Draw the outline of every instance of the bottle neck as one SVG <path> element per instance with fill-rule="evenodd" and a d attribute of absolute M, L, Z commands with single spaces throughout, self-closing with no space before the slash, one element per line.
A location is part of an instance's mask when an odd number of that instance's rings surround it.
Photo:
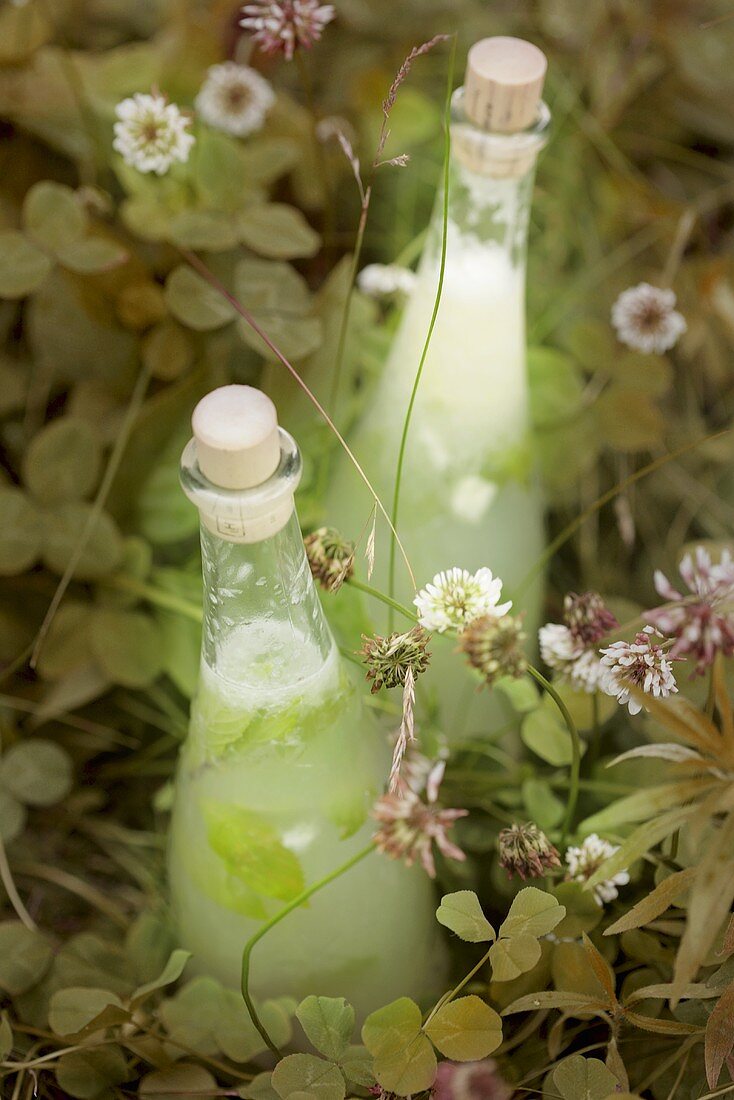
<path fill-rule="evenodd" d="M 295 509 L 285 525 L 269 538 L 252 543 L 234 542 L 220 537 L 205 523 L 200 524 L 204 589 L 204 615 L 202 641 L 202 659 L 227 681 L 256 685 L 261 678 L 275 678 L 281 686 L 312 674 L 331 653 L 333 642 L 310 571 Z"/>
<path fill-rule="evenodd" d="M 451 146 L 448 211 L 448 263 L 453 267 L 462 264 L 468 269 L 460 273 L 463 278 L 472 279 L 471 267 L 497 267 L 499 276 L 503 267 L 524 274 L 528 225 L 537 155 L 546 143 L 550 120 L 548 108 L 542 103 L 536 123 L 527 130 L 512 134 L 493 133 L 482 130 L 468 119 L 463 108 L 463 88 L 458 88 L 452 100 Z M 444 197 L 442 188 L 436 202 L 426 249 L 433 264 L 441 251 Z"/>

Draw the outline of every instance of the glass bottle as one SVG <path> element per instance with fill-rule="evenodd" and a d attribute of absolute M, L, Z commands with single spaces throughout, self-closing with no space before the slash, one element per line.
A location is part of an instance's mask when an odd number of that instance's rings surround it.
<path fill-rule="evenodd" d="M 438 572 L 457 565 L 472 571 L 486 565 L 504 581 L 503 599 L 510 596 L 544 548 L 543 502 L 532 472 L 528 444 L 529 420 L 525 325 L 525 267 L 527 232 L 536 158 L 547 137 L 550 114 L 540 95 L 546 60 L 538 48 L 515 39 L 487 39 L 471 50 L 466 83 L 452 98 L 446 265 L 439 311 L 415 401 L 405 453 L 399 507 L 398 531 L 420 588 Z M 403 425 L 436 298 L 442 247 L 444 190 L 438 194 L 414 288 L 405 308 L 384 370 L 349 441 L 386 508 L 390 512 Z M 432 674 L 425 679 L 448 739 L 479 732 L 499 717 L 496 701 L 485 691 L 480 696 L 448 639 L 434 638 Z M 368 521 L 373 501 L 349 464 L 341 458 L 327 500 L 327 520 L 349 537 L 356 537 Z M 388 591 L 390 530 L 378 522 L 377 556 L 373 584 Z M 524 610 L 527 633 L 532 638 L 539 624 L 542 588 L 538 584 L 515 603 L 515 610 Z M 525 51 L 531 78 L 502 84 L 507 51 Z M 395 596 L 410 606 L 415 592 L 398 549 L 395 555 Z M 485 48 L 496 80 L 477 108 L 478 64 Z M 507 133 L 479 124 L 498 115 L 522 125 Z M 379 629 L 385 628 L 387 612 L 377 604 L 369 609 Z M 524 98 L 522 113 L 510 110 L 513 95 Z"/>
<path fill-rule="evenodd" d="M 301 458 L 294 440 L 277 426 L 274 405 L 251 387 L 229 386 L 207 395 L 194 412 L 195 435 L 182 454 L 182 488 L 200 510 L 204 589 L 204 614 L 200 680 L 178 769 L 169 850 L 169 878 L 180 943 L 194 953 L 193 968 L 238 987 L 242 948 L 262 920 L 279 911 L 284 903 L 367 845 L 374 829 L 367 816 L 389 769 L 388 750 L 363 708 L 323 614 L 308 564 L 292 497 L 301 477 Z M 251 987 L 254 997 L 333 995 L 346 996 L 362 1015 L 400 995 L 420 996 L 441 980 L 442 959 L 431 884 L 423 873 L 377 854 L 367 857 L 272 929 L 258 945 L 252 960 Z"/>

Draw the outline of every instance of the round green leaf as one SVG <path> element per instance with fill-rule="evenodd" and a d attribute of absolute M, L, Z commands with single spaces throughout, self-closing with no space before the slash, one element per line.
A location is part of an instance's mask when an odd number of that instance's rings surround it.
<path fill-rule="evenodd" d="M 521 889 L 513 900 L 506 918 L 499 930 L 500 937 L 513 937 L 521 934 L 533 936 L 537 938 L 546 935 L 555 928 L 565 914 L 565 910 L 558 902 L 555 896 L 535 887 L 528 886 Z"/>
<path fill-rule="evenodd" d="M 569 731 L 554 711 L 547 704 L 543 705 L 527 715 L 523 721 L 521 729 L 521 737 L 526 746 L 547 762 L 557 767 L 570 765 L 572 754 L 572 743 Z"/>
<path fill-rule="evenodd" d="M 493 980 L 499 982 L 510 981 L 533 968 L 538 962 L 541 956 L 541 948 L 538 939 L 531 935 L 521 934 L 509 939 L 499 939 L 490 950 L 490 959 Z"/>
<path fill-rule="evenodd" d="M 155 326 L 145 338 L 142 349 L 143 361 L 153 377 L 166 381 L 173 380 L 185 372 L 193 363 L 194 351 L 190 337 L 180 325 L 172 319 L 166 319 Z"/>
<path fill-rule="evenodd" d="M 100 608 L 95 614 L 90 625 L 89 641 L 92 653 L 106 675 L 115 682 L 129 687 L 143 687 L 153 682 L 162 671 L 163 659 L 161 633 L 154 620 L 142 612 L 121 610 L 113 608 Z"/>
<path fill-rule="evenodd" d="M 93 274 L 112 270 L 127 262 L 129 254 L 122 246 L 107 238 L 91 236 L 85 239 L 72 242 L 57 250 L 57 257 L 62 266 L 78 274 Z"/>
<path fill-rule="evenodd" d="M 573 1055 L 564 1060 L 553 1070 L 552 1077 L 556 1090 L 563 1100 L 605 1100 L 619 1085 L 618 1080 L 601 1060 L 593 1058 L 587 1059 L 580 1055 Z"/>
<path fill-rule="evenodd" d="M 26 195 L 23 210 L 24 227 L 41 246 L 54 252 L 75 241 L 83 235 L 87 226 L 87 216 L 82 206 L 76 199 L 73 191 L 70 187 L 50 181 L 41 181 L 33 186 Z"/>
<path fill-rule="evenodd" d="M 472 943 L 489 942 L 495 938 L 494 930 L 485 917 L 476 894 L 468 890 L 462 890 L 444 896 L 436 913 L 437 920 L 464 940 Z"/>
<path fill-rule="evenodd" d="M 51 259 L 22 233 L 14 230 L 0 232 L 0 298 L 15 299 L 25 297 L 37 289 L 49 274 L 53 266 Z"/>
<path fill-rule="evenodd" d="M 0 759 L 0 780 L 15 797 L 27 804 L 37 806 L 47 806 L 61 801 L 70 791 L 72 784 L 72 764 L 69 756 L 63 748 L 53 742 L 39 738 L 17 743 L 11 746 Z"/>
<path fill-rule="evenodd" d="M 91 520 L 93 506 L 85 502 L 69 502 L 45 513 L 45 537 L 43 549 L 43 559 L 49 569 L 61 576 L 75 555 L 80 539 L 84 536 Z M 113 571 L 124 557 L 124 541 L 114 521 L 106 512 L 101 512 L 92 523 L 91 534 L 87 537 L 74 572 L 75 578 L 82 580 L 95 580 Z"/>
<path fill-rule="evenodd" d="M 161 1100 L 181 1100 L 182 1096 L 199 1094 L 206 1097 L 207 1092 L 215 1093 L 218 1087 L 215 1079 L 205 1068 L 194 1064 L 181 1062 L 168 1069 L 153 1072 L 142 1078 L 138 1087 L 138 1095 L 142 1097 L 154 1096 Z"/>
<path fill-rule="evenodd" d="M 171 312 L 184 326 L 199 331 L 212 331 L 230 322 L 236 317 L 236 311 L 225 298 L 198 274 L 186 265 L 180 265 L 170 274 L 165 287 L 166 302 Z"/>
<path fill-rule="evenodd" d="M 472 1061 L 484 1058 L 496 1050 L 502 1041 L 502 1023 L 498 1014 L 477 996 L 471 995 L 450 1002 L 441 1008 L 426 1027 L 426 1033 L 439 1051 L 448 1058 L 458 1061 Z"/>
<path fill-rule="evenodd" d="M 215 252 L 228 250 L 236 247 L 238 240 L 237 225 L 231 216 L 219 211 L 185 210 L 173 217 L 169 223 L 168 236 L 172 242 L 184 248 Z"/>
<path fill-rule="evenodd" d="M 550 829 L 559 824 L 563 817 L 565 808 L 563 803 L 554 793 L 547 780 L 529 778 L 522 784 L 522 795 L 528 818 L 538 824 L 541 829 Z"/>
<path fill-rule="evenodd" d="M 24 457 L 23 474 L 27 488 L 41 504 L 57 505 L 68 501 L 81 500 L 93 490 L 98 480 L 102 456 L 102 449 L 97 436 L 87 421 L 70 417 L 64 417 L 49 424 L 38 433 L 31 442 Z"/>
<path fill-rule="evenodd" d="M 421 1031 L 422 1016 L 418 1005 L 408 998 L 403 997 L 374 1012 L 367 1017 L 362 1029 L 362 1038 L 365 1045 L 374 1058 L 374 1070 L 377 1081 L 386 1089 L 403 1095 L 429 1088 L 435 1078 L 437 1065 L 433 1048 Z"/>
<path fill-rule="evenodd" d="M 114 1046 L 103 1047 L 71 1052 L 62 1056 L 56 1066 L 56 1078 L 60 1087 L 67 1094 L 80 1100 L 95 1100 L 109 1089 L 126 1081 L 129 1075 L 126 1059 L 120 1047 Z"/>
<path fill-rule="evenodd" d="M 213 851 L 223 860 L 230 875 L 241 880 L 255 893 L 287 901 L 301 893 L 305 885 L 302 867 L 296 855 L 283 844 L 276 829 L 261 816 L 236 805 L 230 805 L 207 801 L 200 806 L 206 823 L 208 841 Z"/>
<path fill-rule="evenodd" d="M 321 240 L 319 235 L 309 224 L 301 211 L 282 202 L 250 206 L 239 214 L 237 222 L 241 242 L 261 255 L 277 259 L 287 259 L 312 256 L 318 251 Z"/>
<path fill-rule="evenodd" d="M 5 1013 L 0 1014 L 0 1062 L 5 1061 L 13 1050 L 14 1040 L 12 1029 Z"/>
<path fill-rule="evenodd" d="M 31 500 L 19 488 L 0 488 L 0 512 L 2 519 L 0 526 L 0 575 L 12 576 L 22 572 L 34 565 L 41 551 L 43 540 L 43 530 L 39 512 Z"/>
<path fill-rule="evenodd" d="M 108 1006 L 121 1007 L 121 1002 L 115 994 L 105 989 L 90 987 L 70 987 L 57 991 L 51 998 L 49 1009 L 49 1026 L 60 1037 L 79 1033 L 96 1021 Z"/>
<path fill-rule="evenodd" d="M 40 932 L 28 929 L 19 921 L 5 921 L 0 924 L 0 988 L 11 996 L 17 996 L 25 992 L 41 980 L 51 963 L 53 955 L 52 947 L 45 935 Z"/>
<path fill-rule="evenodd" d="M 286 1057 L 277 1064 L 272 1074 L 271 1083 L 277 1094 L 284 1100 L 293 1100 L 300 1095 L 319 1100 L 344 1100 L 346 1093 L 345 1081 L 339 1069 L 332 1063 L 308 1054 L 294 1054 Z"/>
<path fill-rule="evenodd" d="M 355 1010 L 342 998 L 309 996 L 297 1008 L 296 1015 L 308 1039 L 316 1050 L 332 1061 L 339 1061 L 347 1050 L 355 1025 Z"/>
<path fill-rule="evenodd" d="M 92 659 L 89 644 L 89 626 L 95 610 L 92 605 L 69 601 L 61 606 L 53 619 L 39 656 L 37 668 L 39 673 L 43 678 L 54 681 L 62 679 L 83 665 L 88 664 Z"/>
<path fill-rule="evenodd" d="M 22 803 L 12 796 L 4 787 L 0 786 L 0 837 L 5 844 L 9 844 L 22 834 L 25 827 L 27 816 L 26 810 Z"/>

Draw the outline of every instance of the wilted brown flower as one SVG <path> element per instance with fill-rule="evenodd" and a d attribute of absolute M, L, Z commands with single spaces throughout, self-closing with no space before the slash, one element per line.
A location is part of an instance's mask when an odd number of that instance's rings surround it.
<path fill-rule="evenodd" d="M 322 527 L 309 534 L 304 540 L 308 561 L 314 579 L 327 591 L 336 592 L 353 573 L 354 557 L 354 544 L 343 538 L 334 528 Z"/>
<path fill-rule="evenodd" d="M 523 825 L 513 825 L 499 832 L 499 862 L 511 878 L 516 873 L 523 879 L 544 876 L 550 869 L 561 865 L 559 853 L 540 828 L 535 823 L 527 823 Z"/>
<path fill-rule="evenodd" d="M 390 688 L 405 685 L 407 671 L 411 670 L 415 678 L 424 672 L 430 663 L 430 653 L 426 648 L 430 635 L 419 625 L 404 633 L 395 632 L 387 637 L 376 635 L 372 637 L 362 636 L 363 644 L 359 654 L 367 668 L 367 679 L 372 681 L 371 692 L 375 693 L 383 687 Z"/>
<path fill-rule="evenodd" d="M 506 676 L 517 678 L 523 675 L 527 669 L 528 663 L 523 647 L 526 638 L 520 617 L 515 618 L 508 616 L 500 618 L 490 615 L 485 615 L 470 623 L 460 635 L 459 648 L 467 657 L 470 664 L 480 672 L 487 686 L 491 686 L 500 678 Z"/>
<path fill-rule="evenodd" d="M 465 853 L 448 839 L 447 831 L 456 820 L 469 814 L 466 809 L 441 809 L 436 803 L 445 765 L 441 760 L 432 770 L 425 782 L 426 802 L 421 798 L 419 792 L 404 784 L 398 794 L 387 794 L 378 799 L 372 810 L 372 815 L 380 826 L 374 837 L 378 850 L 395 859 L 403 859 L 409 867 L 418 859 L 430 877 L 435 879 L 436 871 L 432 847 L 434 842 L 445 857 L 461 861 L 466 859 Z"/>

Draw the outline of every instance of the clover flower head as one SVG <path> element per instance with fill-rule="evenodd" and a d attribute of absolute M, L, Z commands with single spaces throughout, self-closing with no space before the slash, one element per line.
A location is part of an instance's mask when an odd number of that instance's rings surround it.
<path fill-rule="evenodd" d="M 115 109 L 117 120 L 114 125 L 114 136 L 113 147 L 123 158 L 125 163 L 144 173 L 165 174 L 175 162 L 185 163 L 196 140 L 188 131 L 190 121 L 175 104 L 169 103 L 163 95 L 154 92 L 150 94 L 138 93 L 118 103 Z"/>
<path fill-rule="evenodd" d="M 500 831 L 498 839 L 499 857 L 500 866 L 506 870 L 510 878 L 516 873 L 523 880 L 529 877 L 542 877 L 551 869 L 561 865 L 559 853 L 541 829 L 535 823 L 527 823 L 523 825 L 513 825 Z"/>
<path fill-rule="evenodd" d="M 324 27 L 335 17 L 335 10 L 332 4 L 321 5 L 317 0 L 255 0 L 243 6 L 240 24 L 243 28 L 252 32 L 253 39 L 264 53 L 271 54 L 282 52 L 287 60 L 292 60 L 297 48 L 309 49 L 320 40 Z"/>
<path fill-rule="evenodd" d="M 507 613 L 512 606 L 511 600 L 500 604 L 502 581 L 493 575 L 489 568 L 482 567 L 475 574 L 457 566 L 435 575 L 431 582 L 418 592 L 414 600 L 420 622 L 426 629 L 440 633 L 448 631 L 461 631 L 474 620 L 486 615 L 499 618 Z"/>
<path fill-rule="evenodd" d="M 618 847 L 594 834 L 589 834 L 579 847 L 568 847 L 565 856 L 565 861 L 568 869 L 566 880 L 583 883 L 589 880 L 599 867 L 618 850 Z M 600 907 L 618 897 L 618 886 L 629 884 L 630 879 L 628 871 L 624 870 L 594 886 L 592 892 L 597 903 Z"/>
<path fill-rule="evenodd" d="M 698 546 L 693 554 L 687 554 L 679 565 L 680 574 L 688 589 L 688 593 L 679 593 L 660 570 L 656 571 L 654 581 L 657 593 L 674 605 L 653 609 L 647 613 L 650 622 L 659 630 L 674 640 L 670 653 L 672 658 L 690 658 L 696 661 L 694 674 L 703 674 L 711 665 L 719 652 L 726 657 L 734 656 L 734 562 L 728 549 L 723 551 L 719 563 L 713 565 L 709 552 L 702 546 Z"/>
<path fill-rule="evenodd" d="M 606 694 L 616 697 L 620 705 L 627 705 L 630 714 L 634 715 L 642 711 L 642 704 L 631 695 L 630 688 L 635 687 L 657 698 L 665 698 L 678 691 L 670 660 L 666 656 L 666 648 L 654 639 L 664 636 L 649 625 L 636 635 L 632 642 L 618 641 L 601 650 L 603 664 L 610 672 L 601 685 Z"/>
<path fill-rule="evenodd" d="M 587 592 L 582 594 L 570 593 L 564 598 L 564 624 L 548 623 L 539 630 L 539 642 L 541 655 L 545 663 L 575 690 L 590 693 L 602 688 L 608 674 L 595 645 L 603 636 L 618 625 L 616 618 L 605 605 L 601 596 L 595 592 Z"/>
<path fill-rule="evenodd" d="M 321 527 L 304 538 L 307 557 L 313 577 L 326 591 L 335 592 L 351 577 L 354 567 L 354 544 L 342 537 L 338 531 L 329 527 Z"/>
<path fill-rule="evenodd" d="M 367 679 L 372 682 L 371 690 L 374 694 L 383 687 L 390 688 L 405 685 L 408 669 L 412 670 L 414 678 L 423 673 L 430 663 L 430 652 L 426 649 L 430 635 L 420 626 L 416 626 L 409 631 L 402 633 L 395 632 L 387 637 L 376 635 L 370 637 L 362 635 L 363 645 L 359 654 L 367 668 Z"/>
<path fill-rule="evenodd" d="M 242 138 L 261 129 L 267 114 L 275 100 L 275 95 L 269 83 L 251 67 L 228 61 L 210 67 L 195 101 L 196 108 L 203 121 L 211 127 Z"/>
<path fill-rule="evenodd" d="M 527 657 L 523 648 L 526 638 L 521 617 L 484 615 L 471 621 L 460 636 L 459 647 L 466 656 L 470 665 L 480 673 L 486 685 L 490 687 L 501 677 L 520 678 L 528 668 Z"/>
<path fill-rule="evenodd" d="M 509 1100 L 513 1092 L 500 1075 L 496 1063 L 493 1059 L 488 1058 L 469 1063 L 456 1063 L 445 1060 L 439 1064 L 432 1095 L 434 1100 Z"/>
<path fill-rule="evenodd" d="M 397 264 L 385 264 L 373 263 L 365 266 L 358 274 L 357 283 L 360 290 L 367 296 L 378 299 L 383 298 L 408 297 L 414 290 L 417 279 L 416 274 L 410 269 Z"/>
<path fill-rule="evenodd" d="M 673 347 L 687 327 L 684 317 L 675 309 L 676 297 L 672 290 L 655 287 L 645 281 L 636 286 L 627 289 L 620 294 L 612 308 L 612 322 L 620 341 L 633 349 L 647 354 L 654 353 L 661 354 Z"/>
<path fill-rule="evenodd" d="M 465 860 L 465 853 L 448 838 L 448 831 L 456 820 L 467 815 L 466 809 L 444 809 L 436 804 L 445 766 L 444 761 L 439 761 L 425 778 L 423 786 L 418 789 L 403 781 L 397 793 L 387 794 L 378 799 L 370 813 L 380 826 L 373 836 L 378 850 L 395 859 L 402 859 L 409 867 L 418 860 L 430 877 L 435 879 L 436 871 L 433 850 L 434 843 L 444 856 L 459 861 Z"/>

